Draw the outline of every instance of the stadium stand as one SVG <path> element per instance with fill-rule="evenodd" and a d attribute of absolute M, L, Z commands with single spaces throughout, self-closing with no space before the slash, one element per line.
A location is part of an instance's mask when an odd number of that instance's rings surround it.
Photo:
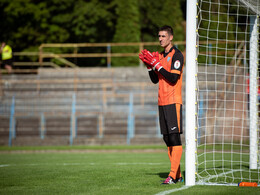
<path fill-rule="evenodd" d="M 76 144 L 144 144 L 153 143 L 163 144 L 159 131 L 159 127 L 157 109 L 157 85 L 151 84 L 145 68 L 138 67 L 136 68 L 85 68 L 39 69 L 38 74 L 32 75 L 23 74 L 11 75 L 2 75 L 1 85 L 0 118 L 0 145 L 23 145 L 53 145 Z M 211 115 L 215 113 L 214 106 L 220 107 L 223 106 L 221 99 L 225 98 L 231 101 L 236 99 L 236 106 L 245 107 L 244 102 L 239 100 L 247 98 L 245 92 L 243 96 L 238 92 L 235 97 L 233 93 L 218 93 L 218 101 L 214 99 L 216 87 L 220 88 L 227 87 L 234 79 L 243 86 L 246 78 L 242 77 L 244 69 L 238 68 L 228 68 L 216 70 L 213 67 L 207 66 L 207 72 L 203 73 L 204 66 L 200 66 L 199 83 L 198 95 L 205 94 L 204 102 L 197 102 L 204 107 L 208 106 L 212 108 L 205 113 L 204 109 L 198 110 L 198 114 L 202 116 L 206 114 Z M 238 75 L 242 75 L 236 78 L 230 77 L 224 78 L 215 73 L 215 71 L 231 73 L 236 70 Z M 221 129 L 223 121 L 222 117 L 214 118 L 215 126 L 208 121 L 206 125 Z M 247 125 L 247 122 L 239 120 L 240 116 L 248 113 L 239 112 L 235 113 L 238 120 L 236 126 Z M 185 118 L 185 79 L 183 79 L 183 99 L 184 103 L 183 116 Z M 217 83 L 213 80 L 213 73 L 219 82 Z M 230 89 L 230 91 L 240 91 L 246 89 Z M 235 114 L 226 112 L 225 116 L 232 116 Z M 233 130 L 240 136 L 239 128 Z M 219 110 L 216 116 L 222 116 Z M 200 123 L 206 123 L 206 121 L 201 120 Z M 207 86 L 204 81 L 207 77 Z M 226 118 L 225 123 L 230 123 Z M 230 129 L 224 129 L 224 131 L 230 131 Z M 12 108 L 14 108 L 14 112 L 12 115 Z M 231 107 L 235 105 L 227 104 Z M 207 93 L 203 93 L 207 89 Z"/>
<path fill-rule="evenodd" d="M 145 68 L 83 68 L 77 69 L 66 68 L 62 69 L 39 69 L 38 75 L 25 75 L 21 74 L 13 75 L 2 75 L 1 87 L 2 91 L 0 121 L 1 119 L 0 131 L 1 137 L 0 145 L 10 145 L 10 130 L 12 133 L 11 145 L 37 145 L 60 144 L 99 144 L 125 144 L 131 140 L 131 144 L 135 142 L 142 143 L 139 138 L 155 138 L 158 144 L 162 142 L 158 133 L 157 114 L 157 86 L 151 84 Z M 130 103 L 130 94 L 132 94 L 132 102 Z M 133 111 L 129 112 L 131 106 Z M 14 114 L 11 113 L 14 107 Z M 73 133 L 73 140 L 70 139 Z"/>

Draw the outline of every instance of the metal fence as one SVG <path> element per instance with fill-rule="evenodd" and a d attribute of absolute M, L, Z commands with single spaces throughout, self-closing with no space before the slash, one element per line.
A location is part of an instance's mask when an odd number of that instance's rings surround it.
<path fill-rule="evenodd" d="M 8 146 L 15 145 L 18 139 L 23 137 L 38 138 L 42 140 L 46 140 L 50 137 L 63 137 L 69 140 L 69 144 L 75 144 L 75 140 L 80 138 L 85 139 L 97 138 L 100 139 L 112 137 L 120 137 L 129 145 L 134 138 L 160 138 L 157 108 L 157 86 L 152 84 L 149 80 L 146 70 L 141 68 L 125 69 L 106 69 L 106 72 L 102 75 L 103 68 L 99 70 L 93 69 L 68 69 L 56 70 L 56 74 L 53 69 L 43 71 L 38 75 L 4 75 L 1 81 L 2 93 L 0 103 L 0 124 L 1 144 L 5 143 L 2 139 L 8 139 Z M 122 70 L 125 70 L 126 75 L 122 76 Z M 75 77 L 75 71 L 79 72 Z"/>

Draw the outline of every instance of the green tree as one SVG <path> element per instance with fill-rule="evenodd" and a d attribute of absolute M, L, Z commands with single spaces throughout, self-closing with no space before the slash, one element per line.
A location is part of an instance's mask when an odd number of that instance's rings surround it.
<path fill-rule="evenodd" d="M 140 19 L 142 26 L 142 41 L 146 42 L 149 41 L 157 41 L 157 35 L 159 27 L 163 26 L 164 25 L 171 25 L 174 31 L 174 41 L 182 41 L 185 39 L 184 28 L 185 24 L 184 22 L 183 13 L 181 7 L 181 0 L 174 0 L 176 1 L 168 0 L 163 0 L 153 1 L 141 0 L 140 3 L 141 21 Z"/>
<path fill-rule="evenodd" d="M 108 2 L 105 0 L 94 0 L 88 1 L 80 0 L 73 3 L 75 4 L 71 14 L 70 13 L 71 19 L 69 29 L 71 29 L 70 36 L 68 42 L 85 43 L 98 43 L 111 42 L 113 38 L 113 35 L 115 31 L 115 23 L 116 17 L 113 13 L 115 12 L 115 5 L 114 1 Z M 77 63 L 82 65 L 80 66 L 85 66 L 89 65 L 93 66 L 106 66 L 107 61 L 103 58 L 89 58 L 87 59 L 83 58 L 79 58 Z M 93 48 L 79 48 L 78 51 L 80 53 L 93 53 Z M 94 53 L 102 53 L 106 52 L 106 48 L 94 48 Z"/>
<path fill-rule="evenodd" d="M 14 51 L 37 51 L 38 47 L 43 43 L 55 43 L 78 42 L 105 42 L 112 39 L 114 32 L 113 22 L 114 18 L 113 11 L 114 8 L 113 3 L 108 3 L 105 1 L 92 0 L 87 2 L 82 0 L 77 1 L 69 0 L 47 0 L 43 1 L 31 0 L 24 0 L 14 1 L 2 0 L 0 4 L 2 27 L 0 30 L 0 41 L 6 41 L 13 47 Z M 95 63 L 90 64 L 102 64 L 100 59 L 95 59 Z"/>
<path fill-rule="evenodd" d="M 114 22 L 116 18 L 114 14 L 115 10 L 115 4 L 112 0 L 111 2 L 97 0 L 93 0 L 89 1 L 80 0 L 76 1 L 73 10 L 71 14 L 71 26 L 70 26 L 72 33 L 71 39 L 75 42 L 107 42 L 112 40 L 114 32 L 115 27 L 114 26 Z"/>
<path fill-rule="evenodd" d="M 6 24 L 7 28 L 4 29 L 5 33 L 2 39 L 7 40 L 11 43 L 16 50 L 23 50 L 38 47 L 41 43 L 52 42 L 63 42 L 67 40 L 70 35 L 65 25 L 62 25 L 63 21 L 57 19 L 56 15 L 54 13 L 53 15 L 54 9 L 56 13 L 71 9 L 69 2 L 74 2 L 71 0 L 38 1 L 26 0 L 22 0 L 18 1 L 11 1 L 5 6 L 4 11 L 5 16 L 6 20 Z M 52 6 L 49 5 L 52 1 Z M 62 6 L 59 5 L 62 4 Z"/>
<path fill-rule="evenodd" d="M 43 43 L 75 43 L 89 42 L 93 43 L 110 42 L 124 42 L 157 41 L 157 28 L 165 24 L 173 26 L 175 36 L 174 41 L 184 40 L 183 16 L 181 11 L 180 2 L 183 4 L 184 0 L 159 0 L 155 2 L 146 0 L 113 0 L 109 1 L 105 0 L 80 0 L 76 1 L 72 0 L 18 0 L 20 1 L 0 0 L 0 17 L 1 21 L 0 36 L 0 42 L 5 41 L 13 47 L 14 51 L 37 51 L 39 46 Z M 131 57 L 127 58 L 114 58 L 112 64 L 121 66 L 136 65 L 140 64 L 138 58 Z M 94 58 L 96 59 L 78 59 L 79 64 L 85 67 L 87 63 L 92 66 L 105 66 L 106 59 Z M 117 51 L 129 53 L 138 52 L 140 48 L 132 47 L 113 48 L 112 53 Z M 80 48 L 77 52 L 93 52 L 93 48 Z M 95 52 L 106 52 L 106 48 L 95 48 Z"/>
<path fill-rule="evenodd" d="M 139 19 L 139 7 L 138 0 L 128 0 L 120 1 L 122 0 L 118 0 L 116 1 L 117 5 L 116 9 L 117 21 L 115 34 L 113 38 L 114 42 L 140 42 L 141 33 L 141 29 Z M 139 61 L 138 58 L 128 57 L 125 57 L 121 58 L 113 58 L 112 61 L 112 65 L 115 66 L 134 66 L 138 65 Z M 113 46 L 113 52 L 133 53 L 137 53 L 139 48 L 137 47 L 130 46 L 128 47 L 120 47 L 114 48 Z"/>

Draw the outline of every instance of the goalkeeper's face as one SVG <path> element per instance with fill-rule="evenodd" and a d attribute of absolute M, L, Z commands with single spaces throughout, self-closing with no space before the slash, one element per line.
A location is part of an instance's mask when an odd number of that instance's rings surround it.
<path fill-rule="evenodd" d="M 158 36 L 161 47 L 165 48 L 169 46 L 170 44 L 171 46 L 171 42 L 173 38 L 173 37 L 172 35 L 168 35 L 170 34 L 166 31 L 159 31 Z"/>

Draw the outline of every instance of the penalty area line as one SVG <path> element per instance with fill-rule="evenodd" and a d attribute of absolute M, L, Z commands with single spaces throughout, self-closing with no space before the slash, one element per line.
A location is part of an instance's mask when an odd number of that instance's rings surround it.
<path fill-rule="evenodd" d="M 187 189 L 193 186 L 183 186 L 183 187 L 175 189 L 164 191 L 160 192 L 154 195 L 164 195 L 179 191 Z"/>

